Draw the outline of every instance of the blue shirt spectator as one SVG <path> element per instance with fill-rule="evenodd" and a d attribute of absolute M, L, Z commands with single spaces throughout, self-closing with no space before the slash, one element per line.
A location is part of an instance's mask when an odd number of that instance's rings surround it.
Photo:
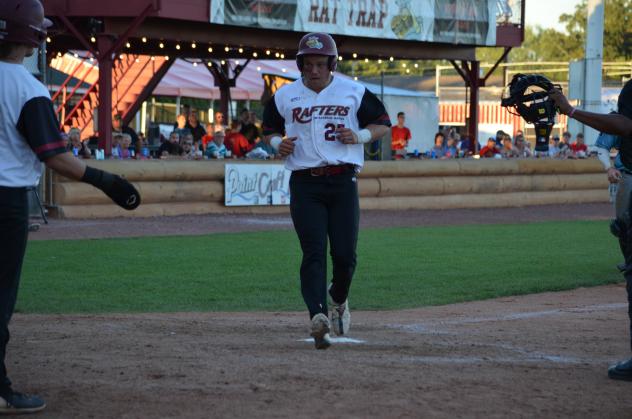
<path fill-rule="evenodd" d="M 620 137 L 616 136 L 610 134 L 600 133 L 595 143 L 595 147 L 602 149 L 604 149 L 609 153 L 613 149 L 619 150 L 621 141 Z M 619 153 L 617 153 L 614 163 L 614 167 L 618 170 L 622 170 L 624 167 L 621 161 Z"/>
<path fill-rule="evenodd" d="M 430 158 L 435 159 L 439 159 L 444 158 L 446 154 L 446 150 L 444 144 L 444 136 L 441 132 L 435 133 L 434 146 L 429 152 Z"/>
<path fill-rule="evenodd" d="M 206 153 L 207 158 L 214 158 L 221 159 L 226 157 L 226 152 L 227 150 L 224 144 L 225 135 L 223 131 L 216 131 L 213 136 L 213 140 L 207 144 Z"/>

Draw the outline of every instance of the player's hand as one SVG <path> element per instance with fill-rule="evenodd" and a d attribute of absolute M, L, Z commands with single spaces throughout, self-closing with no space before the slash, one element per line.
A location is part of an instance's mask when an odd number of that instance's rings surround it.
<path fill-rule="evenodd" d="M 298 137 L 288 137 L 283 139 L 279 146 L 279 154 L 284 157 L 287 156 L 293 152 L 295 146 L 295 142 L 297 138 Z"/>
<path fill-rule="evenodd" d="M 349 128 L 341 127 L 335 130 L 337 139 L 344 144 L 357 144 L 359 143 L 357 135 L 354 131 Z"/>
<path fill-rule="evenodd" d="M 567 98 L 563 95 L 561 91 L 557 89 L 553 89 L 548 92 L 550 98 L 554 101 L 556 106 L 561 114 L 568 115 L 573 108 L 573 106 L 568 102 Z"/>
<path fill-rule="evenodd" d="M 613 167 L 610 167 L 607 171 L 607 175 L 609 183 L 617 183 L 622 179 L 622 175 L 620 171 Z"/>

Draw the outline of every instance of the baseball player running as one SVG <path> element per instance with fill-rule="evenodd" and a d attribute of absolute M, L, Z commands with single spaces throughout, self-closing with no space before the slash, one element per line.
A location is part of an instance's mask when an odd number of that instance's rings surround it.
<path fill-rule="evenodd" d="M 603 133 L 613 134 L 621 137 L 619 152 L 621 164 L 621 169 L 608 169 L 609 180 L 619 180 L 619 186 L 616 199 L 616 218 L 611 225 L 611 230 L 618 238 L 625 261 L 623 272 L 625 278 L 628 301 L 628 312 L 630 320 L 630 335 L 632 348 L 632 216 L 631 212 L 632 196 L 632 79 L 624 85 L 618 99 L 618 114 L 598 114 L 577 109 L 570 105 L 568 101 L 560 91 L 554 90 L 550 92 L 550 96 L 556 104 L 560 112 Z M 608 376 L 613 379 L 632 381 L 632 358 L 609 367 Z M 622 179 L 617 179 L 619 174 Z M 608 168 L 610 164 L 608 159 Z"/>
<path fill-rule="evenodd" d="M 364 144 L 386 135 L 391 124 L 385 109 L 379 99 L 359 83 L 334 75 L 338 57 L 336 44 L 330 35 L 323 33 L 309 33 L 300 40 L 296 59 L 302 78 L 281 88 L 266 104 L 263 123 L 266 139 L 283 156 L 287 156 L 286 168 L 293 172 L 290 179 L 291 215 L 303 254 L 300 271 L 301 291 L 311 319 L 311 333 L 317 349 L 326 349 L 331 345 L 329 333 L 331 326 L 337 335 L 348 334 L 350 323 L 348 295 L 356 263 L 356 248 L 359 224 L 359 202 L 356 177 L 364 162 Z M 326 253 L 328 239 L 333 267 L 332 283 L 327 287 Z M 331 324 L 328 316 L 328 295 L 331 300 L 332 309 Z"/>
<path fill-rule="evenodd" d="M 28 207 L 27 190 L 38 184 L 42 168 L 41 162 L 66 177 L 89 183 L 102 190 L 116 203 L 126 209 L 135 209 L 140 203 L 140 195 L 130 183 L 118 176 L 89 167 L 66 150 L 48 91 L 22 65 L 24 58 L 33 54 L 36 47 L 42 45 L 46 37 L 46 28 L 52 24 L 44 15 L 44 10 L 39 0 L 0 0 L 0 238 L 0 342 L 0 413 L 29 413 L 44 410 L 45 404 L 41 398 L 27 395 L 14 391 L 8 378 L 5 363 L 6 346 L 9 340 L 8 324 L 15 306 L 22 264 L 26 246 L 28 226 Z"/>

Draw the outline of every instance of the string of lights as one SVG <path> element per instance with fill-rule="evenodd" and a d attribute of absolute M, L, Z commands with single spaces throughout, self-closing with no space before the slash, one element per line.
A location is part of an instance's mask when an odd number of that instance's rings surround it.
<path fill-rule="evenodd" d="M 166 60 L 187 57 L 187 47 L 189 47 L 188 51 L 198 58 L 190 61 L 193 66 L 197 66 L 206 62 L 206 66 L 212 66 L 212 60 L 222 57 L 221 64 L 225 65 L 226 59 L 232 59 L 239 64 L 239 60 L 233 57 L 237 54 L 256 59 L 272 59 L 285 60 L 286 56 L 284 51 L 267 48 L 254 48 L 250 47 L 225 45 L 221 48 L 216 45 L 208 44 L 202 47 L 195 41 L 185 43 L 177 40 L 169 41 L 162 39 L 154 40 L 144 37 L 129 39 L 124 46 L 124 51 L 152 50 L 152 53 L 147 55 L 152 61 L 161 56 Z M 346 61 L 363 64 L 375 63 L 379 65 L 393 63 L 397 60 L 394 56 L 384 56 L 360 57 L 358 53 L 354 52 L 349 54 L 340 53 L 338 57 L 339 62 Z M 384 70 L 391 74 L 410 74 L 416 70 L 423 69 L 417 62 L 413 63 L 401 62 L 401 70 L 385 66 Z M 55 50 L 55 42 L 54 37 L 49 36 L 46 40 L 49 50 Z M 53 59 L 63 57 L 63 52 L 54 52 L 50 55 Z M 89 54 L 83 58 L 94 62 L 96 58 Z M 213 53 L 214 57 L 203 58 L 205 48 L 209 55 Z M 97 43 L 96 36 L 90 35 L 90 43 Z M 121 52 L 117 59 L 124 60 L 126 52 Z M 139 54 L 137 60 L 142 61 L 144 56 Z M 74 52 L 70 54 L 79 59 L 78 54 Z M 160 52 L 164 51 L 164 55 L 153 51 Z"/>

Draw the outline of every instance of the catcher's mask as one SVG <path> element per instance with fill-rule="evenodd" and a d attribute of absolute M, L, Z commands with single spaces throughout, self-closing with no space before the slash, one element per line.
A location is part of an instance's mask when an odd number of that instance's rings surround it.
<path fill-rule="evenodd" d="M 535 150 L 544 152 L 548 151 L 548 138 L 555 122 L 555 117 L 557 110 L 555 104 L 549 97 L 549 91 L 555 88 L 561 90 L 560 86 L 554 84 L 544 76 L 535 74 L 526 75 L 524 74 L 516 74 L 504 91 L 501 101 L 501 106 L 506 107 L 510 113 L 521 116 L 526 122 L 534 124 L 536 135 L 536 143 Z"/>

